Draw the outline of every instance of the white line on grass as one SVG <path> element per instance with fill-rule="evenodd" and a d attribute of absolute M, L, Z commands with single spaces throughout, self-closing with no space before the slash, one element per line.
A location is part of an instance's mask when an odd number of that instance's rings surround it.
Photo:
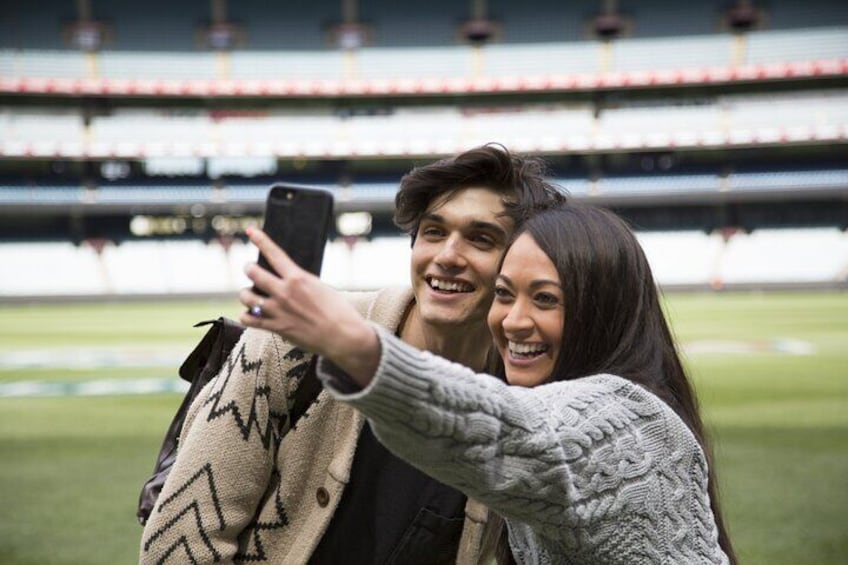
<path fill-rule="evenodd" d="M 177 379 L 101 379 L 78 382 L 36 381 L 22 381 L 0 384 L 0 398 L 25 397 L 96 396 L 119 395 L 135 395 L 169 393 L 185 393 L 190 383 Z"/>

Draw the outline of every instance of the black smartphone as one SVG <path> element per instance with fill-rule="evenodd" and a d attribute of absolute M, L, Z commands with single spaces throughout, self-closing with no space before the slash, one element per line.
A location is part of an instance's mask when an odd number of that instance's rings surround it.
<path fill-rule="evenodd" d="M 331 192 L 317 188 L 285 184 L 275 184 L 270 189 L 266 203 L 263 231 L 293 259 L 302 268 L 320 277 L 323 256 L 333 215 L 333 196 Z M 260 253 L 257 265 L 273 272 L 272 268 L 265 257 Z M 264 292 L 254 287 L 254 292 L 265 296 Z"/>

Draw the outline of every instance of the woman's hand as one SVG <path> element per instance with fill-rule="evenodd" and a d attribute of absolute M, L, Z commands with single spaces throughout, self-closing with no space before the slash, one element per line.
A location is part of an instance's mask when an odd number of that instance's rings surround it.
<path fill-rule="evenodd" d="M 323 283 L 314 275 L 301 268 L 260 229 L 249 229 L 247 233 L 251 240 L 259 249 L 279 276 L 254 264 L 249 264 L 244 271 L 257 287 L 267 293 L 267 297 L 256 294 L 249 288 L 243 289 L 238 298 L 249 309 L 239 317 L 242 325 L 273 331 L 302 348 L 328 358 L 347 373 L 361 387 L 370 382 L 379 362 L 380 352 L 379 339 L 371 326 L 341 294 Z"/>

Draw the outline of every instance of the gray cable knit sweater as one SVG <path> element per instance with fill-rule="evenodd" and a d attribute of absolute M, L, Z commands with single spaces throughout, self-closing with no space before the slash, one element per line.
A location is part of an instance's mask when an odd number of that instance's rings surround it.
<path fill-rule="evenodd" d="M 485 503 L 506 517 L 512 554 L 520 564 L 724 564 L 729 562 L 716 541 L 718 536 L 707 492 L 707 467 L 702 449 L 681 419 L 661 400 L 636 384 L 614 375 L 599 375 L 527 388 L 508 386 L 493 377 L 476 374 L 466 368 L 409 346 L 378 327 L 382 350 L 380 364 L 371 385 L 355 392 L 346 376 L 330 362 L 321 360 L 318 373 L 333 396 L 359 409 L 371 421 L 376 434 L 386 447 L 432 476 Z"/>

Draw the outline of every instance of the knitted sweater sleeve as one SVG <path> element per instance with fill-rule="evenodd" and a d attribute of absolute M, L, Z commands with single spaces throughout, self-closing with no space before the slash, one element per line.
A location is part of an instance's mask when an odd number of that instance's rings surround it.
<path fill-rule="evenodd" d="M 466 368 L 410 347 L 386 332 L 379 331 L 382 350 L 380 364 L 371 384 L 359 392 L 343 385 L 347 377 L 329 361 L 321 360 L 318 373 L 333 396 L 356 407 L 368 417 L 377 436 L 389 449 L 432 476 L 459 489 L 503 514 L 510 522 L 511 542 L 521 535 L 521 526 L 555 553 L 600 558 L 605 546 L 618 547 L 623 543 L 654 563 L 668 562 L 668 544 L 690 545 L 680 555 L 716 555 L 715 534 L 705 490 L 706 468 L 700 447 L 681 420 L 659 398 L 621 377 L 603 375 L 527 388 L 509 386 L 494 377 L 476 374 Z M 674 541 L 675 530 L 690 528 L 692 519 L 704 521 L 705 542 L 687 534 Z"/>
<path fill-rule="evenodd" d="M 305 374 L 310 359 L 303 352 L 287 347 L 279 337 L 264 331 L 247 329 L 237 343 L 218 376 L 207 385 L 193 402 L 182 430 L 177 458 L 144 531 L 141 542 L 140 563 L 189 563 L 231 562 L 250 552 L 250 538 L 240 535 L 249 525 L 272 478 L 276 451 L 287 428 L 288 401 L 299 377 Z M 284 365 L 290 368 L 288 372 L 281 370 Z"/>

